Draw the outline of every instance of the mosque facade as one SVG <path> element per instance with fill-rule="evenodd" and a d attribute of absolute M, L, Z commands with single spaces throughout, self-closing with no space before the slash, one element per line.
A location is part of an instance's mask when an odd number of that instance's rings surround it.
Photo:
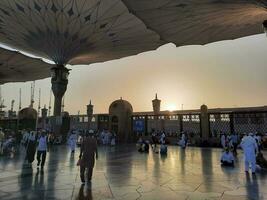
<path fill-rule="evenodd" d="M 164 131 L 169 138 L 177 139 L 182 132 L 187 132 L 192 142 L 198 145 L 206 142 L 215 144 L 219 143 L 219 138 L 221 133 L 229 134 L 234 132 L 240 134 L 244 134 L 250 132 L 266 134 L 267 132 L 267 106 L 257 107 L 224 108 L 209 109 L 206 105 L 202 105 L 200 109 L 190 110 L 162 111 L 160 107 L 162 101 L 156 97 L 152 102 L 153 111 L 147 112 L 135 112 L 130 102 L 122 99 L 118 99 L 110 104 L 109 111 L 108 113 L 96 114 L 92 114 L 91 121 L 89 119 L 88 115 L 70 115 L 70 128 L 79 129 L 87 129 L 89 123 L 92 130 L 99 131 L 106 129 L 116 133 L 119 141 L 128 142 L 135 140 L 140 135 L 149 137 L 153 131 L 160 132 Z"/>
<path fill-rule="evenodd" d="M 152 101 L 152 111 L 146 112 L 135 112 L 131 103 L 126 100 L 121 98 L 111 103 L 107 113 L 94 114 L 94 107 L 91 102 L 87 106 L 87 110 L 86 114 L 69 115 L 69 112 L 62 112 L 61 117 L 48 117 L 48 109 L 42 108 L 40 115 L 37 120 L 38 112 L 31 106 L 20 110 L 18 117 L 13 115 L 0 119 L 0 126 L 5 129 L 28 129 L 35 130 L 36 126 L 41 129 L 53 129 L 53 127 L 60 127 L 59 132 L 66 138 L 67 134 L 70 129 L 86 130 L 91 129 L 95 131 L 109 130 L 115 133 L 119 142 L 130 142 L 134 141 L 141 135 L 145 137 L 150 137 L 151 133 L 155 131 L 159 133 L 164 132 L 170 140 L 175 141 L 180 136 L 182 132 L 186 132 L 190 138 L 192 145 L 199 145 L 207 143 L 210 145 L 214 144 L 215 146 L 219 144 L 220 133 L 224 133 L 228 134 L 232 133 L 243 134 L 251 132 L 265 134 L 267 133 L 267 106 L 255 107 L 225 108 L 214 108 L 210 109 L 206 105 L 202 105 L 199 109 L 189 110 L 161 111 L 161 101 L 157 96 Z"/>

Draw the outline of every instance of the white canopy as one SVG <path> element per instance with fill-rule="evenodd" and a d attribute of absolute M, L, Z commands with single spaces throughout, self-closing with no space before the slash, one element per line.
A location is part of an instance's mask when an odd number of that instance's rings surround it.
<path fill-rule="evenodd" d="M 4 44 L 15 49 L 27 52 L 36 56 L 49 59 L 58 64 L 88 64 L 116 59 L 155 49 L 166 43 L 173 42 L 178 46 L 199 44 L 200 45 L 222 40 L 227 40 L 262 33 L 262 23 L 267 17 L 267 1 L 263 0 L 52 0 L 0 0 L 0 43 Z M 29 75 L 33 80 L 44 76 L 48 73 L 40 70 L 38 76 Z"/>
<path fill-rule="evenodd" d="M 165 42 L 170 42 L 174 43 L 178 46 L 189 45 L 202 45 L 223 40 L 230 40 L 261 33 L 263 32 L 262 25 L 263 21 L 267 19 L 267 0 L 151 0 L 147 1 L 143 0 L 123 0 L 128 9 L 144 22 L 149 28 L 159 34 L 161 38 Z"/>
<path fill-rule="evenodd" d="M 53 66 L 54 65 L 48 64 L 39 59 L 31 58 L 17 52 L 4 49 L 0 48 L 0 84 L 6 83 L 9 82 L 20 82 L 46 78 L 50 76 L 50 70 Z"/>

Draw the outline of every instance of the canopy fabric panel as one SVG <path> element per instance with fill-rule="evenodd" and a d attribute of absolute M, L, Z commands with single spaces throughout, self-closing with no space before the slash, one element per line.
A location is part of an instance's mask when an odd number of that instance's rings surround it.
<path fill-rule="evenodd" d="M 88 64 L 116 59 L 141 53 L 146 51 L 153 50 L 166 43 L 172 42 L 178 46 L 187 45 L 201 45 L 213 42 L 232 39 L 262 33 L 261 23 L 267 18 L 267 0 L 144 0 L 11 0 L 0 0 L 0 42 L 15 49 L 27 52 L 36 56 L 49 59 L 58 64 Z"/>
<path fill-rule="evenodd" d="M 12 51 L 0 48 L 0 84 L 3 84 L 9 82 L 22 82 L 35 80 L 50 77 L 50 70 L 53 66 L 54 65 L 48 64 L 39 59 L 32 58 L 19 53 L 15 51 Z"/>
<path fill-rule="evenodd" d="M 105 61 L 137 54 L 141 52 L 153 50 L 164 43 L 160 40 L 158 34 L 148 29 L 140 19 L 131 14 L 121 0 L 26 0 L 0 0 L 0 41 L 4 44 L 16 49 L 24 51 L 40 57 L 49 59 L 58 64 L 87 64 Z"/>
<path fill-rule="evenodd" d="M 202 45 L 213 42 L 224 40 L 229 40 L 256 34 L 263 33 L 262 26 L 263 21 L 267 19 L 267 0 L 167 0 L 151 0 L 147 1 L 141 0 L 123 0 L 128 9 L 138 17 L 152 30 L 158 33 L 165 42 L 172 42 L 178 46 L 189 45 Z"/>

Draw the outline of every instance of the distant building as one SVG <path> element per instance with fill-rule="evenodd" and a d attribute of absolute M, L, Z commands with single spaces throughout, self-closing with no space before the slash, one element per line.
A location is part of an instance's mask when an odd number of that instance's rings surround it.
<path fill-rule="evenodd" d="M 134 139 L 138 133 L 148 137 L 152 131 L 164 131 L 168 136 L 177 138 L 183 131 L 188 133 L 196 140 L 211 140 L 214 138 L 219 138 L 221 132 L 229 134 L 233 132 L 240 134 L 251 132 L 267 133 L 267 106 L 257 107 L 224 108 L 218 108 L 208 109 L 207 105 L 202 105 L 200 109 L 188 110 L 164 111 L 160 111 L 160 101 L 157 97 L 152 101 L 153 111 L 147 112 L 134 112 L 132 106 L 128 101 L 120 99 L 115 101 L 110 105 L 108 113 L 97 114 L 93 114 L 90 128 L 94 130 L 99 130 L 108 129 L 115 132 L 118 136 L 120 141 L 130 141 Z M 70 128 L 87 129 L 88 119 L 87 115 L 70 115 Z"/>
<path fill-rule="evenodd" d="M 92 129 L 96 131 L 100 131 L 108 129 L 116 134 L 119 142 L 129 142 L 135 140 L 138 135 L 149 136 L 154 131 L 159 132 L 164 131 L 168 137 L 177 139 L 182 132 L 188 133 L 192 143 L 198 144 L 204 141 L 217 142 L 221 133 L 229 134 L 234 132 L 240 134 L 252 132 L 267 133 L 267 106 L 255 107 L 225 108 L 215 108 L 209 109 L 206 105 L 202 105 L 200 109 L 168 111 L 160 111 L 160 101 L 157 96 L 152 102 L 153 111 L 145 112 L 135 112 L 131 104 L 127 101 L 121 98 L 111 103 L 107 113 L 93 114 L 93 105 L 91 103 L 87 107 L 87 114 L 70 115 L 66 112 L 60 117 L 55 118 L 47 116 L 47 108 L 42 109 L 42 114 L 38 119 L 38 128 L 51 129 L 53 123 L 63 124 L 62 132 L 66 135 L 69 129 L 79 129 L 83 130 Z M 37 113 L 31 108 L 25 108 L 20 111 L 20 118 L 19 123 L 15 115 L 11 118 L 5 117 L 0 120 L 0 126 L 4 128 L 16 129 L 19 124 L 19 128 L 27 128 L 23 126 L 27 117 L 27 124 L 31 123 L 32 129 L 35 129 L 35 124 Z"/>

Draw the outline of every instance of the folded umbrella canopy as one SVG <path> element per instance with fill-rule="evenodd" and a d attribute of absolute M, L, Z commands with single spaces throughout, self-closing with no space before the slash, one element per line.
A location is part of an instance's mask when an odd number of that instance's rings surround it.
<path fill-rule="evenodd" d="M 229 40 L 252 35 L 262 33 L 262 22 L 267 19 L 267 0 L 151 0 L 147 1 L 143 0 L 123 0 L 123 1 L 130 11 L 132 13 L 146 24 L 150 30 L 152 30 L 159 34 L 161 38 L 164 42 L 172 42 L 178 46 L 189 45 L 202 45 L 223 40 Z"/>
<path fill-rule="evenodd" d="M 163 44 L 158 35 L 153 31 L 149 30 L 146 26 L 140 19 L 129 13 L 128 9 L 121 0 L 26 0 L 0 0 L 0 41 L 6 45 L 18 50 L 22 50 L 31 54 L 52 60 L 57 64 L 88 64 L 98 62 L 106 61 L 127 56 L 154 49 Z"/>
<path fill-rule="evenodd" d="M 0 84 L 6 83 L 9 82 L 21 82 L 33 80 L 46 78 L 50 76 L 50 70 L 53 66 L 53 65 L 46 63 L 39 59 L 29 57 L 19 53 L 19 52 L 7 50 L 2 48 L 0 48 Z"/>
<path fill-rule="evenodd" d="M 147 51 L 153 50 L 164 44 L 172 42 L 178 46 L 187 45 L 201 45 L 216 41 L 232 39 L 260 33 L 262 32 L 262 23 L 267 17 L 267 0 L 0 0 L 0 43 L 15 49 L 29 53 L 38 57 L 49 59 L 57 65 L 52 68 L 52 90 L 55 96 L 54 111 L 54 116 L 60 116 L 62 98 L 67 88 L 68 80 L 68 70 L 65 65 L 89 64 L 99 62 L 107 61 L 133 55 Z M 42 69 L 38 66 L 39 72 L 32 73 L 31 69 L 36 70 L 33 65 L 29 65 L 29 70 L 20 70 L 15 66 L 12 73 L 17 74 L 12 81 L 33 80 L 48 76 L 46 68 Z M 3 78 L 1 82 L 7 82 Z M 22 75 L 26 78 L 21 80 Z"/>
<path fill-rule="evenodd" d="M 267 17 L 266 0 L 52 0 L 0 0 L 0 42 L 15 49 L 21 50 L 40 57 L 49 59 L 60 65 L 71 64 L 90 64 L 124 57 L 155 49 L 166 43 L 172 42 L 178 46 L 185 45 L 206 44 L 212 42 L 237 38 L 260 33 L 262 32 L 261 24 Z M 39 78 L 32 75 L 32 79 Z"/>

